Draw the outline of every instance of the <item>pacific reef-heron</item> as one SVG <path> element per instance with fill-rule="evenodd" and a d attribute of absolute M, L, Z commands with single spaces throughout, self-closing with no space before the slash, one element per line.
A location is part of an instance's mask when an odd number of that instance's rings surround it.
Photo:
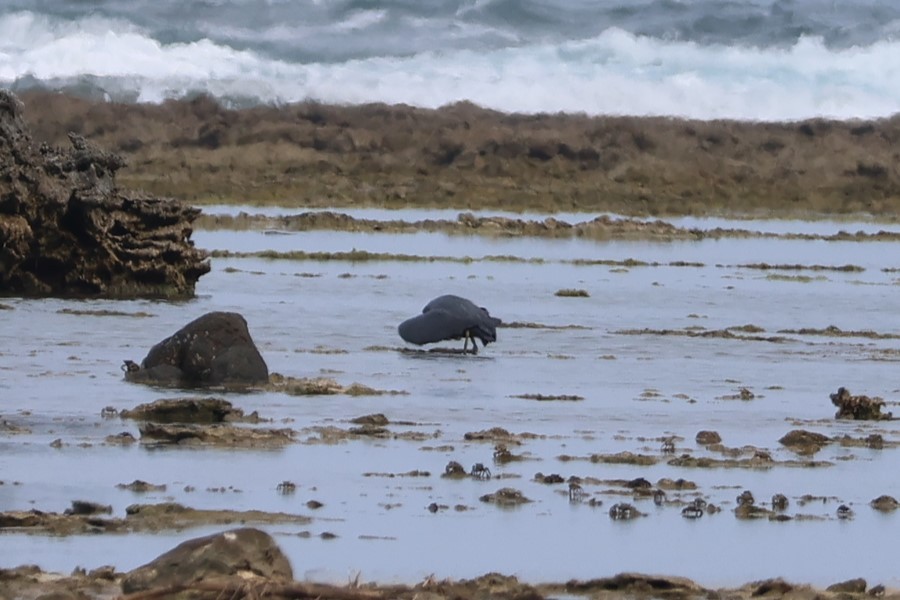
<path fill-rule="evenodd" d="M 501 319 L 492 317 L 486 309 L 478 306 L 469 300 L 455 295 L 442 295 L 429 302 L 420 314 L 401 323 L 398 328 L 399 336 L 407 342 L 418 345 L 422 345 L 446 340 L 465 339 L 463 352 L 468 352 L 468 343 L 472 342 L 472 354 L 478 354 L 476 339 L 480 339 L 483 345 L 496 341 L 496 327 L 502 323 Z"/>

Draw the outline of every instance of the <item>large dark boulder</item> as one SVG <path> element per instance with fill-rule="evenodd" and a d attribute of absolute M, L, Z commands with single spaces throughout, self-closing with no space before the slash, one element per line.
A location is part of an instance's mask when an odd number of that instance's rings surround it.
<path fill-rule="evenodd" d="M 197 249 L 190 239 L 193 221 L 201 212 L 172 199 L 158 199 L 117 189 L 114 173 L 126 163 L 121 157 L 92 147 L 84 138 L 70 133 L 71 150 L 34 145 L 23 116 L 24 106 L 11 92 L 0 89 L 0 293 L 29 296 L 144 297 L 192 297 L 197 279 L 210 270 L 207 252 Z"/>
<path fill-rule="evenodd" d="M 237 576 L 249 582 L 257 578 L 262 580 L 288 582 L 293 579 L 293 572 L 288 560 L 270 535 L 255 528 L 241 528 L 185 541 L 152 561 L 127 573 L 122 581 L 122 591 L 127 594 L 152 589 L 186 585 L 209 579 Z"/>
<path fill-rule="evenodd" d="M 126 360 L 125 370 L 126 380 L 135 382 L 186 387 L 235 384 L 240 385 L 264 384 L 268 382 L 268 368 L 252 339 L 245 319 L 239 313 L 225 312 L 210 312 L 189 323 L 174 334 L 152 347 L 140 366 Z"/>

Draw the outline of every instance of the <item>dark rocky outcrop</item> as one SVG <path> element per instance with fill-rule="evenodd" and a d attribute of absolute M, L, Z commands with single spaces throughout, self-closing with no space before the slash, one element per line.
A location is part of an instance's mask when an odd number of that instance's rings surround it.
<path fill-rule="evenodd" d="M 496 493 L 482 495 L 479 499 L 483 502 L 490 503 L 503 507 L 510 507 L 531 502 L 531 500 L 525 497 L 522 492 L 513 488 L 500 488 Z"/>
<path fill-rule="evenodd" d="M 900 503 L 894 497 L 887 495 L 882 495 L 870 502 L 870 505 L 877 510 L 884 512 L 892 512 L 900 508 Z"/>
<path fill-rule="evenodd" d="M 289 561 L 269 534 L 254 528 L 241 528 L 186 541 L 147 564 L 128 572 L 122 581 L 122 590 L 126 594 L 150 589 L 190 584 L 209 579 L 234 576 L 240 576 L 247 581 L 264 580 L 271 582 L 287 582 L 292 580 L 293 574 Z"/>
<path fill-rule="evenodd" d="M 679 577 L 658 576 L 634 573 L 623 573 L 610 577 L 588 580 L 571 580 L 565 584 L 565 591 L 572 594 L 585 595 L 589 594 L 599 598 L 605 591 L 611 598 L 615 594 L 621 594 L 627 598 L 694 598 L 709 597 L 709 592 L 691 580 Z"/>
<path fill-rule="evenodd" d="M 173 199 L 162 199 L 121 191 L 116 185 L 115 172 L 126 164 L 120 156 L 97 149 L 77 134 L 68 135 L 72 148 L 67 150 L 34 144 L 23 116 L 24 106 L 14 94 L 0 89 L 0 293 L 33 296 L 141 297 L 192 297 L 197 279 L 210 270 L 206 252 L 195 248 L 191 239 L 193 221 L 200 212 Z"/>
<path fill-rule="evenodd" d="M 862 578 L 856 578 L 829 585 L 825 591 L 848 594 L 861 594 L 865 593 L 867 586 L 866 580 Z"/>
<path fill-rule="evenodd" d="M 820 433 L 803 430 L 792 430 L 779 439 L 780 443 L 801 455 L 811 455 L 816 453 L 824 446 L 831 442 L 829 437 Z"/>
<path fill-rule="evenodd" d="M 882 413 L 881 411 L 885 404 L 883 399 L 876 397 L 869 397 L 864 395 L 854 396 L 844 387 L 840 387 L 837 392 L 830 395 L 831 401 L 838 409 L 835 418 L 842 419 L 865 420 L 889 420 L 893 418 L 891 413 Z"/>
<path fill-rule="evenodd" d="M 275 429 L 271 428 L 240 427 L 229 424 L 200 425 L 192 424 L 159 424 L 147 422 L 139 426 L 142 443 L 159 444 L 214 446 L 232 448 L 241 447 L 264 448 L 279 448 L 293 442 L 294 432 L 288 428 Z"/>
<path fill-rule="evenodd" d="M 703 445 L 709 445 L 721 443 L 722 439 L 721 436 L 718 432 L 709 430 L 701 430 L 696 435 L 695 439 L 698 444 Z"/>
<path fill-rule="evenodd" d="M 257 421 L 258 417 L 255 413 L 250 417 L 245 417 L 243 410 L 236 408 L 229 402 L 221 398 L 207 397 L 193 397 L 189 398 L 162 399 L 149 403 L 141 404 L 130 410 L 122 410 L 119 416 L 123 419 L 130 419 L 160 423 L 195 423 L 206 424 L 241 421 L 246 420 Z"/>
<path fill-rule="evenodd" d="M 198 386 L 249 385 L 268 383 L 269 369 L 250 336 L 246 320 L 239 313 L 223 312 L 210 312 L 189 323 L 173 335 L 153 346 L 139 367 L 131 361 L 126 361 L 124 368 L 127 381 L 158 385 L 192 387 Z"/>

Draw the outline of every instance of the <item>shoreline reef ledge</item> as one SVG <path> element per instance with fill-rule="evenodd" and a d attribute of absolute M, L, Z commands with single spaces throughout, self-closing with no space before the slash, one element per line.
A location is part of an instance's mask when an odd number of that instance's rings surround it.
<path fill-rule="evenodd" d="M 900 594 L 882 584 L 871 585 L 861 577 L 835 583 L 824 589 L 790 582 L 780 577 L 754 581 L 735 588 L 710 589 L 688 578 L 630 572 L 584 580 L 573 579 L 566 582 L 531 584 L 519 580 L 516 576 L 490 572 L 473 579 L 439 579 L 433 575 L 416 584 L 360 582 L 359 578 L 344 585 L 294 580 L 294 569 L 275 539 L 263 530 L 245 525 L 240 527 L 186 540 L 149 562 L 124 573 L 109 564 L 89 571 L 76 568 L 70 576 L 46 573 L 34 565 L 0 569 L 0 598 L 110 598 L 114 597 L 130 599 L 187 598 L 215 600 L 219 598 L 271 598 L 275 599 L 318 598 L 325 600 L 413 600 L 417 598 L 472 600 L 491 597 L 541 600 L 556 597 L 623 599 L 661 598 L 668 600 L 704 599 L 725 597 L 741 600 L 763 597 L 799 600 L 842 600 L 849 597 L 876 597 L 895 600 Z M 128 509 L 130 518 L 158 508 L 187 510 L 171 503 L 163 505 L 132 505 Z"/>
<path fill-rule="evenodd" d="M 191 240 L 193 222 L 201 211 L 172 198 L 158 198 L 118 188 L 115 173 L 127 163 L 121 155 L 100 149 L 78 133 L 66 132 L 65 149 L 34 141 L 25 118 L 25 106 L 14 94 L 0 89 L 0 277 L 0 294 L 34 297 L 192 298 L 198 278 L 210 270 L 207 252 L 196 248 Z"/>
<path fill-rule="evenodd" d="M 811 120 L 796 122 L 703 121 L 661 117 L 591 116 L 580 114 L 506 114 L 463 102 L 435 109 L 386 104 L 328 105 L 310 101 L 284 105 L 229 109 L 207 96 L 149 104 L 112 103 L 34 89 L 22 94 L 35 139 L 59 146 L 71 131 L 126 158 L 131 166 L 118 177 L 123 185 L 197 204 L 230 203 L 308 208 L 321 207 L 445 208 L 521 212 L 607 212 L 628 216 L 741 216 L 775 218 L 871 217 L 895 220 L 900 213 L 900 170 L 895 149 L 900 142 L 900 116 L 868 121 Z"/>

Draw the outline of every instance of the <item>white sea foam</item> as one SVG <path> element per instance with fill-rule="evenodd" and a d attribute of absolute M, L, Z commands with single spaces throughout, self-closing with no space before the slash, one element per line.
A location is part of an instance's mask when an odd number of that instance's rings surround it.
<path fill-rule="evenodd" d="M 900 42 L 884 41 L 868 46 L 834 50 L 816 38 L 804 38 L 789 48 L 710 46 L 636 36 L 614 27 L 589 40 L 516 46 L 487 51 L 449 50 L 398 57 L 378 57 L 330 63 L 291 63 L 205 39 L 190 43 L 163 44 L 131 24 L 103 18 L 57 21 L 23 12 L 0 16 L 0 85 L 14 85 L 24 79 L 69 84 L 89 75 L 114 96 L 129 93 L 140 101 L 154 102 L 203 90 L 220 97 L 279 103 L 311 99 L 339 103 L 386 102 L 435 107 L 465 99 L 498 110 L 524 112 L 584 112 L 590 114 L 670 115 L 707 119 L 791 120 L 819 116 L 866 119 L 900 112 Z M 360 14 L 366 24 L 384 17 L 373 11 Z"/>

